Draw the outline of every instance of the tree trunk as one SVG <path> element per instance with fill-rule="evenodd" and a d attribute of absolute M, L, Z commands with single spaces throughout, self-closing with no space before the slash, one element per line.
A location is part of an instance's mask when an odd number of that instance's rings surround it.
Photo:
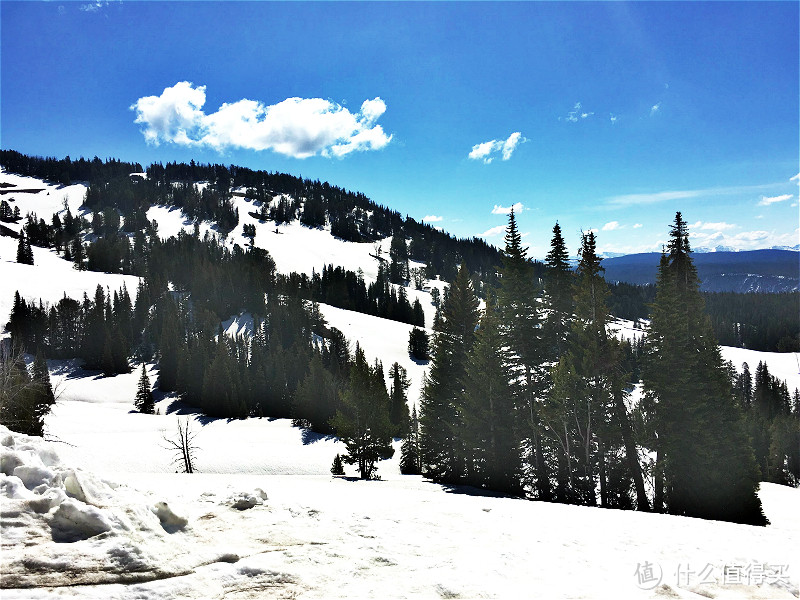
<path fill-rule="evenodd" d="M 622 389 L 618 387 L 614 393 L 614 402 L 615 410 L 619 424 L 626 452 L 626 460 L 630 472 L 633 479 L 637 497 L 637 509 L 641 511 L 650 511 L 650 505 L 647 496 L 637 450 L 633 437 L 633 432 L 622 397 Z"/>

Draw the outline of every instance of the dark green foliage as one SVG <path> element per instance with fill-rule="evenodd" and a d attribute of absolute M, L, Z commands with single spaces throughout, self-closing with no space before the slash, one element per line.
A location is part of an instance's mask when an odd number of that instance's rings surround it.
<path fill-rule="evenodd" d="M 461 482 L 465 474 L 464 451 L 461 443 L 462 437 L 463 415 L 460 409 L 463 401 L 463 382 L 466 372 L 468 356 L 473 344 L 478 317 L 478 303 L 467 268 L 462 264 L 455 280 L 449 289 L 443 304 L 442 317 L 434 340 L 431 366 L 424 384 L 421 401 L 420 432 L 420 445 L 424 472 L 436 481 L 451 483 Z"/>
<path fill-rule="evenodd" d="M 421 361 L 426 361 L 430 359 L 430 346 L 429 337 L 426 331 L 415 327 L 409 332 L 408 353 L 413 359 Z"/>
<path fill-rule="evenodd" d="M 347 454 L 342 457 L 345 462 L 357 465 L 361 479 L 372 479 L 377 469 L 376 464 L 379 460 L 391 458 L 394 453 L 391 443 L 392 439 L 392 426 L 389 416 L 389 400 L 383 377 L 383 371 L 378 363 L 372 369 L 367 363 L 362 350 L 357 345 L 354 361 L 350 368 L 350 377 L 341 399 L 342 406 L 332 421 L 332 425 L 337 435 L 347 448 Z"/>
<path fill-rule="evenodd" d="M 464 378 L 463 415 L 463 440 L 466 468 L 465 483 L 513 494 L 521 494 L 521 469 L 515 418 L 514 396 L 511 383 L 510 356 L 506 348 L 493 298 L 490 294 L 487 298 L 486 309 L 482 317 L 470 355 Z"/>
<path fill-rule="evenodd" d="M 416 409 L 416 405 L 412 409 L 411 417 L 401 447 L 401 451 L 400 470 L 402 474 L 411 475 L 419 475 L 422 471 L 419 435 L 419 422 Z"/>
<path fill-rule="evenodd" d="M 556 361 L 566 349 L 571 320 L 574 308 L 573 304 L 572 287 L 574 278 L 569 263 L 567 248 L 558 222 L 553 228 L 553 236 L 551 242 L 551 248 L 547 255 L 545 262 L 547 269 L 545 276 L 546 301 L 549 312 L 544 324 L 544 340 L 546 344 L 546 353 Z"/>
<path fill-rule="evenodd" d="M 763 480 L 786 485 L 796 485 L 800 480 L 800 418 L 797 403 L 793 403 L 787 384 L 769 373 L 766 363 L 760 362 L 756 368 L 754 381 L 751 376 L 748 365 L 744 363 L 741 374 L 732 372 L 734 392 L 740 406 L 744 407 L 746 425 L 758 466 Z M 795 389 L 795 399 L 800 393 Z"/>
<path fill-rule="evenodd" d="M 22 264 L 33 265 L 34 263 L 33 255 L 31 245 L 29 239 L 25 237 L 25 234 L 21 232 L 19 238 L 16 256 L 16 263 Z"/>
<path fill-rule="evenodd" d="M 345 473 L 342 460 L 341 455 L 337 453 L 333 461 L 330 471 L 332 475 L 337 476 L 341 476 L 345 475 Z"/>
<path fill-rule="evenodd" d="M 670 235 L 668 251 L 662 258 L 650 329 L 646 342 L 646 360 L 642 369 L 646 393 L 644 403 L 657 438 L 655 445 L 658 452 L 656 508 L 660 509 L 662 495 L 669 513 L 753 524 L 766 523 L 756 491 L 758 487 L 759 475 L 740 409 L 734 400 L 730 383 L 708 318 L 704 311 L 697 275 L 689 253 L 688 232 L 681 214 L 677 213 Z"/>
<path fill-rule="evenodd" d="M 142 362 L 142 369 L 137 388 L 137 392 L 134 401 L 134 406 L 139 412 L 147 414 L 154 414 L 154 399 L 150 384 L 149 378 L 147 374 L 145 364 Z"/>
<path fill-rule="evenodd" d="M 294 413 L 296 418 L 306 421 L 313 430 L 322 433 L 332 433 L 330 422 L 340 407 L 339 398 L 339 387 L 330 371 L 326 369 L 319 353 L 315 353 L 310 363 L 308 372 L 296 392 Z"/>
<path fill-rule="evenodd" d="M 408 424 L 409 416 L 407 405 L 407 397 L 406 393 L 410 385 L 406 369 L 402 367 L 399 363 L 395 362 L 391 366 L 388 372 L 390 382 L 390 420 L 395 429 L 396 436 L 401 436 L 405 431 Z"/>
<path fill-rule="evenodd" d="M 547 460 L 548 450 L 544 436 L 545 427 L 540 412 L 540 399 L 546 392 L 548 374 L 543 365 L 545 358 L 545 346 L 537 296 L 536 271 L 534 264 L 527 256 L 527 248 L 522 246 L 513 210 L 509 216 L 498 298 L 503 333 L 506 345 L 510 351 L 510 368 L 520 379 L 515 391 L 515 408 L 518 420 L 518 442 L 523 455 L 525 477 L 530 483 L 535 497 L 545 500 L 552 499 L 550 476 L 550 467 Z"/>

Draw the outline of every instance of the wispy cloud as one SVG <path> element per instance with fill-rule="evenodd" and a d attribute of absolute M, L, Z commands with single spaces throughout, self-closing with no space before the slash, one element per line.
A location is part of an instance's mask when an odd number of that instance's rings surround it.
<path fill-rule="evenodd" d="M 792 198 L 794 194 L 784 194 L 772 197 L 762 196 L 760 201 L 758 202 L 758 206 L 768 206 L 777 203 L 786 201 Z"/>
<path fill-rule="evenodd" d="M 524 210 L 524 206 L 520 201 L 508 207 L 504 207 L 499 205 L 494 205 L 491 214 L 501 214 L 503 215 L 510 214 L 511 210 L 513 209 L 515 213 L 519 213 Z"/>
<path fill-rule="evenodd" d="M 724 231 L 734 229 L 738 227 L 737 225 L 724 222 L 706 222 L 698 221 L 689 227 L 690 229 L 699 230 Z"/>
<path fill-rule="evenodd" d="M 559 117 L 560 122 L 561 120 L 574 123 L 585 119 L 595 114 L 592 112 L 588 112 L 583 109 L 581 102 L 576 102 L 572 110 L 567 113 L 566 117 Z"/>
<path fill-rule="evenodd" d="M 79 10 L 86 12 L 96 12 L 109 5 L 107 1 L 96 1 L 94 2 L 80 5 Z"/>
<path fill-rule="evenodd" d="M 659 102 L 651 107 L 650 111 L 650 115 L 652 116 L 656 114 L 660 111 L 661 103 L 662 102 Z"/>
<path fill-rule="evenodd" d="M 505 232 L 506 226 L 504 225 L 499 226 L 493 227 L 480 234 L 479 238 L 480 237 L 494 237 L 499 235 Z"/>
<path fill-rule="evenodd" d="M 746 186 L 734 186 L 687 190 L 675 190 L 619 195 L 608 197 L 604 206 L 610 208 L 622 208 L 637 205 L 646 205 L 670 201 L 706 197 L 745 194 L 769 189 L 786 185 L 785 183 L 769 184 Z"/>
<path fill-rule="evenodd" d="M 637 223 L 633 225 L 634 230 L 635 229 L 638 229 L 643 227 L 643 224 L 639 223 Z"/>
<path fill-rule="evenodd" d="M 618 118 L 616 115 L 612 114 L 611 113 L 609 118 L 611 123 L 613 124 L 617 122 Z"/>
<path fill-rule="evenodd" d="M 165 89 L 161 95 L 140 98 L 130 107 L 136 114 L 135 123 L 142 125 L 142 132 L 148 144 L 172 143 L 185 146 L 206 146 L 222 151 L 228 148 L 241 148 L 255 150 L 269 150 L 295 158 L 305 158 L 319 154 L 328 157 L 342 157 L 355 151 L 377 150 L 386 146 L 393 138 L 374 122 L 386 111 L 386 105 L 380 97 L 362 102 L 359 112 L 353 113 L 342 106 L 321 98 L 288 98 L 272 106 L 246 99 L 224 104 L 214 113 L 206 114 L 202 109 L 206 99 L 205 86 L 194 86 L 191 82 L 184 81 Z"/>
<path fill-rule="evenodd" d="M 427 215 L 423 217 L 423 221 L 426 222 L 430 223 L 435 222 L 440 222 L 444 219 L 443 218 L 442 216 L 431 215 Z"/>
<path fill-rule="evenodd" d="M 603 225 L 602 230 L 603 231 L 613 231 L 621 228 L 622 227 L 618 221 L 612 221 Z"/>
<path fill-rule="evenodd" d="M 472 160 L 481 160 L 486 164 L 490 164 L 494 158 L 493 154 L 501 153 L 503 162 L 509 160 L 519 144 L 527 141 L 527 138 L 522 137 L 521 132 L 514 132 L 505 140 L 492 140 L 474 145 L 468 156 Z"/>

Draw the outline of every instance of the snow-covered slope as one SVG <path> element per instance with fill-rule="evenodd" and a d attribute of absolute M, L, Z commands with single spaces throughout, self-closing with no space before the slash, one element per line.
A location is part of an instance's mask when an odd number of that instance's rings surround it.
<path fill-rule="evenodd" d="M 362 482 L 349 478 L 332 478 L 328 472 L 334 456 L 345 449 L 336 438 L 314 435 L 275 419 L 224 420 L 206 418 L 169 396 L 158 398 L 156 416 L 132 411 L 139 371 L 114 377 L 83 371 L 72 361 L 49 361 L 58 401 L 46 422 L 49 444 L 0 430 L 0 499 L 2 503 L 2 551 L 0 566 L 4 598 L 400 598 L 652 598 L 656 597 L 797 598 L 796 548 L 800 546 L 799 490 L 765 484 L 760 492 L 771 527 L 758 528 L 675 517 L 532 502 L 483 495 L 466 488 L 451 489 L 399 474 L 399 441 L 393 459 L 378 464 L 382 481 Z M 100 285 L 136 291 L 136 278 L 77 271 L 50 251 L 34 248 L 35 267 L 14 264 L 16 241 L 0 237 L 0 324 L 7 320 L 15 288 L 27 298 L 56 302 L 65 292 L 76 298 Z M 255 245 L 269 249 L 281 271 L 310 272 L 330 263 L 364 271 L 367 280 L 378 274 L 374 244 L 352 244 L 333 238 L 329 232 L 298 225 L 258 224 Z M 407 358 L 408 325 L 321 305 L 325 319 L 387 368 L 396 360 L 407 369 L 412 382 L 408 402 L 417 402 L 425 368 Z M 164 439 L 174 437 L 177 418 L 187 419 L 196 435 L 198 474 L 175 474 L 174 456 Z M 770 372 L 800 388 L 792 356 L 723 348 L 723 354 L 737 365 L 767 360 Z M 158 220 L 161 236 L 193 227 L 179 211 L 156 207 L 147 215 Z M 240 225 L 225 241 L 245 245 L 240 231 L 254 206 L 239 197 Z M 226 321 L 225 330 L 232 335 L 249 330 L 247 314 Z M 429 294 L 410 290 L 409 298 L 419 297 L 430 325 L 434 313 Z M 725 580 L 725 566 L 731 575 L 749 569 L 744 584 Z M 641 335 L 630 323 L 618 322 L 619 335 Z M 769 578 L 756 576 L 786 565 L 788 569 Z M 151 382 L 157 380 L 157 369 L 148 365 Z M 48 218 L 43 204 L 31 209 Z M 240 500 L 251 509 L 232 508 Z"/>
<path fill-rule="evenodd" d="M 773 526 L 761 528 L 676 517 L 532 502 L 473 494 L 387 473 L 385 481 L 364 482 L 321 475 L 267 475 L 243 469 L 243 473 L 182 475 L 117 471 L 113 482 L 82 469 L 90 452 L 52 444 L 0 430 L 2 445 L 3 554 L 3 586 L 38 586 L 3 590 L 3 598 L 346 598 L 697 598 L 797 598 L 797 579 L 791 568 L 800 537 L 796 508 L 800 490 L 768 485 L 761 493 L 768 513 L 776 516 Z M 223 427 L 226 446 L 208 444 L 212 435 L 198 438 L 204 455 L 223 453 L 233 463 L 242 458 L 236 440 L 243 429 Z M 132 454 L 154 452 L 148 439 L 120 432 L 115 443 Z M 296 464 L 302 445 L 285 444 L 282 455 Z"/>
<path fill-rule="evenodd" d="M 5 326 L 13 305 L 14 292 L 19 291 L 21 296 L 27 301 L 42 301 L 51 305 L 59 301 L 65 294 L 69 297 L 80 300 L 85 292 L 92 297 L 98 284 L 114 292 L 125 285 L 134 300 L 138 283 L 138 277 L 123 275 L 74 270 L 72 263 L 61 258 L 51 251 L 33 246 L 34 266 L 16 263 L 17 239 L 0 236 L 0 328 Z"/>

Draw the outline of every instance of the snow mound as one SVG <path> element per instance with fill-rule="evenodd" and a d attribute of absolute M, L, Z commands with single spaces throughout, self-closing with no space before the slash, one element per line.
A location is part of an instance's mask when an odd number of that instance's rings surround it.
<path fill-rule="evenodd" d="M 267 494 L 261 488 L 256 488 L 251 492 L 241 492 L 234 495 L 229 498 L 227 503 L 233 508 L 239 510 L 244 510 L 252 508 L 258 505 L 262 505 L 267 499 Z"/>
<path fill-rule="evenodd" d="M 144 580 L 163 576 L 170 536 L 188 526 L 188 520 L 178 515 L 163 501 L 153 502 L 140 493 L 63 464 L 51 445 L 41 439 L 14 433 L 0 425 L 0 496 L 2 500 L 2 557 L 0 561 L 3 588 L 37 585 L 57 586 L 82 582 L 93 583 L 123 580 Z"/>

